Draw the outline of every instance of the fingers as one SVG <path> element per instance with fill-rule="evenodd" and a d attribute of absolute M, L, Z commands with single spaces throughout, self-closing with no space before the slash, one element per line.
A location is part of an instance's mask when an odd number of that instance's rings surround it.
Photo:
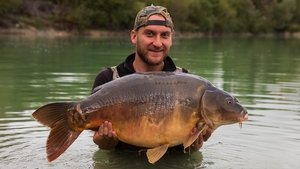
<path fill-rule="evenodd" d="M 201 133 L 198 138 L 194 141 L 190 147 L 189 147 L 191 151 L 197 151 L 202 147 L 203 143 L 203 139 Z"/>
<path fill-rule="evenodd" d="M 208 140 L 213 132 L 213 129 L 209 128 L 208 128 L 204 130 L 203 130 L 199 136 L 199 139 L 201 136 L 201 142 L 206 141 Z M 191 135 L 193 135 L 197 132 L 197 128 L 196 127 L 192 129 Z"/>
<path fill-rule="evenodd" d="M 112 127 L 112 123 L 107 121 L 106 121 L 101 125 L 100 126 L 97 133 L 98 133 L 99 136 L 107 139 L 116 138 L 116 133 L 113 129 Z"/>
<path fill-rule="evenodd" d="M 94 143 L 98 145 L 100 149 L 110 150 L 115 148 L 115 147 L 118 143 L 118 139 L 116 133 L 113 129 L 112 124 L 111 122 L 105 121 L 104 123 L 100 125 L 98 130 L 99 131 L 95 132 L 93 139 Z"/>
<path fill-rule="evenodd" d="M 112 131 L 111 127 L 111 123 L 107 121 L 106 121 L 101 125 L 102 129 L 101 127 L 102 131 L 99 132 L 102 132 L 103 137 L 104 136 L 108 136 L 108 138 L 111 134 L 110 133 L 111 129 Z"/>
<path fill-rule="evenodd" d="M 193 128 L 192 132 L 193 136 L 197 131 L 197 128 Z"/>
<path fill-rule="evenodd" d="M 207 129 L 206 129 L 202 131 L 201 132 L 198 137 L 192 144 L 190 147 L 190 150 L 194 151 L 198 151 L 203 145 L 204 141 L 207 141 L 208 139 L 211 135 L 213 131 L 213 129 L 209 128 Z M 192 129 L 191 135 L 193 135 L 197 133 L 199 129 L 197 129 L 196 127 Z"/>
<path fill-rule="evenodd" d="M 197 140 L 197 143 L 202 145 L 203 143 L 203 136 L 204 135 L 200 134 Z"/>
<path fill-rule="evenodd" d="M 205 131 L 203 134 L 203 140 L 206 141 L 208 140 L 213 132 L 214 131 L 210 128 L 209 128 L 206 130 Z"/>

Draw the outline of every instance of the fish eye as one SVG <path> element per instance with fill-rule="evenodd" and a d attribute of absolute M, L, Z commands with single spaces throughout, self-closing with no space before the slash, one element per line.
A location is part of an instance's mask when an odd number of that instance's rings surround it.
<path fill-rule="evenodd" d="M 229 98 L 226 99 L 227 104 L 232 104 L 233 103 L 233 99 Z"/>

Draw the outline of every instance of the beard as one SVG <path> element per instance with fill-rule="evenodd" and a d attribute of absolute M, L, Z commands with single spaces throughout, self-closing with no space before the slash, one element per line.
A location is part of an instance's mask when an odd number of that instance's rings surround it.
<path fill-rule="evenodd" d="M 137 53 L 139 57 L 140 57 L 143 62 L 150 66 L 154 66 L 159 65 L 165 60 L 168 54 L 168 50 L 167 52 L 164 48 L 161 48 L 159 49 L 152 46 L 147 49 L 143 48 L 138 44 L 140 43 L 137 43 Z M 157 61 L 154 60 L 151 60 L 150 56 L 148 55 L 148 51 L 155 52 L 163 52 L 163 57 L 159 58 L 161 59 Z"/>

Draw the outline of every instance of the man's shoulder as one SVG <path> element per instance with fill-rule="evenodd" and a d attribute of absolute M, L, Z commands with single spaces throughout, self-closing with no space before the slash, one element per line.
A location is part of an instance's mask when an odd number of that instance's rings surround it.
<path fill-rule="evenodd" d="M 100 72 L 97 76 L 98 77 L 104 77 L 106 79 L 111 79 L 113 71 L 112 71 L 111 67 L 107 67 L 109 68 L 106 68 L 101 71 Z"/>
<path fill-rule="evenodd" d="M 94 93 L 96 91 L 95 88 L 112 80 L 113 74 L 113 70 L 112 72 L 111 68 L 106 68 L 99 72 L 95 79 L 94 82 L 92 89 L 92 93 Z"/>

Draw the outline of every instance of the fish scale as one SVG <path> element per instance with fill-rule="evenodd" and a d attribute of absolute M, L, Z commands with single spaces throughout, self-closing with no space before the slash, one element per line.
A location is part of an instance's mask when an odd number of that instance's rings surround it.
<path fill-rule="evenodd" d="M 104 84 L 96 89 L 98 89 L 95 93 L 80 101 L 68 103 L 50 103 L 39 108 L 33 113 L 33 117 L 38 121 L 43 124 L 50 127 L 51 131 L 47 141 L 47 157 L 50 162 L 57 158 L 73 143 L 83 130 L 97 130 L 104 121 L 110 121 L 119 140 L 128 144 L 140 147 L 147 148 L 147 156 L 150 163 L 154 163 L 162 157 L 168 148 L 182 144 L 185 149 L 191 145 L 203 132 L 209 128 L 213 130 L 223 125 L 227 124 L 240 123 L 247 119 L 247 111 L 233 96 L 226 92 L 215 87 L 207 80 L 199 76 L 184 73 L 162 72 L 152 72 L 148 73 L 137 73 L 125 76 Z"/>

